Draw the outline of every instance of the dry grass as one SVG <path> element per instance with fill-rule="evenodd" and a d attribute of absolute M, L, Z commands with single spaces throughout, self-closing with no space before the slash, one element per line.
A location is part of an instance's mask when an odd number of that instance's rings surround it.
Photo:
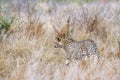
<path fill-rule="evenodd" d="M 39 7 L 39 3 L 35 6 L 36 12 L 36 14 L 41 14 L 39 19 L 36 19 L 36 15 L 33 21 L 32 19 L 30 24 L 26 17 L 22 15 L 27 15 L 26 13 L 22 12 L 21 12 L 21 17 L 15 16 L 19 18 L 11 25 L 11 29 L 14 31 L 7 37 L 3 37 L 5 38 L 0 42 L 0 80 L 119 80 L 120 78 L 120 46 L 119 42 L 120 32 L 120 7 L 119 3 L 107 3 L 99 4 L 101 3 L 93 4 L 86 4 L 82 6 L 79 6 L 75 4 L 59 5 L 55 4 L 58 6 L 56 7 L 49 4 L 53 7 L 50 7 L 51 11 L 52 12 L 48 13 L 50 11 L 44 11 L 44 8 L 40 9 Z M 94 40 L 97 43 L 99 51 L 102 56 L 99 63 L 96 62 L 96 58 L 83 59 L 82 61 L 71 61 L 70 65 L 65 65 L 65 61 L 64 50 L 60 49 L 55 49 L 54 46 L 55 36 L 55 32 L 53 28 L 53 23 L 59 31 L 60 30 L 66 25 L 66 21 L 68 17 L 69 15 L 71 19 L 71 22 L 70 20 L 71 25 L 74 29 L 72 36 L 75 39 L 79 41 L 85 39 L 89 38 Z M 75 7 L 71 8 L 70 5 Z M 32 15 L 30 16 L 29 14 L 29 17 L 33 17 Z M 12 14 L 17 13 L 16 11 Z M 43 10 L 43 12 L 41 11 L 39 10 Z"/>
<path fill-rule="evenodd" d="M 26 29 L 25 33 L 26 37 L 27 35 L 29 39 L 31 38 L 35 38 L 33 37 L 38 38 L 39 38 L 40 35 L 41 37 L 42 33 L 43 35 L 45 31 L 43 29 L 43 24 L 41 23 L 36 22 L 38 23 L 35 22 L 31 22 L 31 23 L 27 25 L 25 31 Z"/>

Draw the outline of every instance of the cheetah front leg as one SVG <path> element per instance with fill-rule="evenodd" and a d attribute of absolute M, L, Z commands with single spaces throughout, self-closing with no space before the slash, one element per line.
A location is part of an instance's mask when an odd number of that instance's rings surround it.
<path fill-rule="evenodd" d="M 69 65 L 70 63 L 70 55 L 67 54 L 65 55 L 66 57 L 65 65 Z"/>
<path fill-rule="evenodd" d="M 65 64 L 68 65 L 70 64 L 70 60 L 68 59 L 66 59 Z"/>

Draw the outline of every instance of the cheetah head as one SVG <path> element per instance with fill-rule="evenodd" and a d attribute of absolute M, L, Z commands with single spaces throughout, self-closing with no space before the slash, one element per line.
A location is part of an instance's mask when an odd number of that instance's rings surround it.
<path fill-rule="evenodd" d="M 72 30 L 70 28 L 69 23 L 69 19 L 68 19 L 67 23 L 59 32 L 55 27 L 54 25 L 53 27 L 54 29 L 56 34 L 54 35 L 56 35 L 55 38 L 55 43 L 54 47 L 57 48 L 63 48 L 66 44 L 67 43 L 68 43 L 70 39 L 71 41 L 71 34 Z"/>
<path fill-rule="evenodd" d="M 55 38 L 55 43 L 54 47 L 57 48 L 62 48 L 65 44 L 65 43 L 68 39 L 67 35 L 65 34 L 67 33 L 59 33 Z"/>
<path fill-rule="evenodd" d="M 64 48 L 64 46 L 68 43 L 72 41 L 70 40 L 73 40 L 71 37 L 70 33 L 69 28 L 70 27 L 66 26 L 62 28 L 61 31 L 56 34 L 55 39 L 55 46 L 53 47 L 58 48 Z"/>

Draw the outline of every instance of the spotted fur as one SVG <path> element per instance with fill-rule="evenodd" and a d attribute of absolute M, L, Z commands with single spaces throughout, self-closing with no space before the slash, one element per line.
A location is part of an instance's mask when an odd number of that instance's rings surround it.
<path fill-rule="evenodd" d="M 79 42 L 75 40 L 72 38 L 71 37 L 69 34 L 70 34 L 69 30 L 69 26 L 67 23 L 66 27 L 65 27 L 59 32 L 57 32 L 55 46 L 55 48 L 61 48 L 65 50 L 65 55 L 67 60 L 73 59 L 78 60 L 76 59 L 81 59 L 86 56 L 88 57 L 92 55 L 97 55 L 99 59 L 100 54 L 99 56 L 99 54 L 96 44 L 93 40 L 89 39 L 83 40 L 84 41 L 79 41 Z"/>
<path fill-rule="evenodd" d="M 88 39 L 78 42 L 73 39 L 69 38 L 67 39 L 61 40 L 62 42 L 62 44 L 59 44 L 60 41 L 57 41 L 59 42 L 55 44 L 55 48 L 63 48 L 64 49 L 66 54 L 65 54 L 67 59 L 77 59 L 75 60 L 80 59 L 81 59 L 85 56 L 89 57 L 89 56 L 93 55 L 97 55 L 99 58 L 99 55 L 97 47 L 94 41 L 90 39 Z"/>

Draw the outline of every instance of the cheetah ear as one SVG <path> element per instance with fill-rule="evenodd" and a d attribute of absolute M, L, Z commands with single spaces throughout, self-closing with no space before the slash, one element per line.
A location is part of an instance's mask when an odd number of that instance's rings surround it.
<path fill-rule="evenodd" d="M 63 36 L 64 40 L 67 36 L 66 33 L 64 33 Z"/>
<path fill-rule="evenodd" d="M 67 34 L 68 38 L 71 38 L 72 36 L 73 31 L 73 27 L 70 27 L 70 17 L 68 17 L 67 23 L 66 28 L 67 26 Z"/>

